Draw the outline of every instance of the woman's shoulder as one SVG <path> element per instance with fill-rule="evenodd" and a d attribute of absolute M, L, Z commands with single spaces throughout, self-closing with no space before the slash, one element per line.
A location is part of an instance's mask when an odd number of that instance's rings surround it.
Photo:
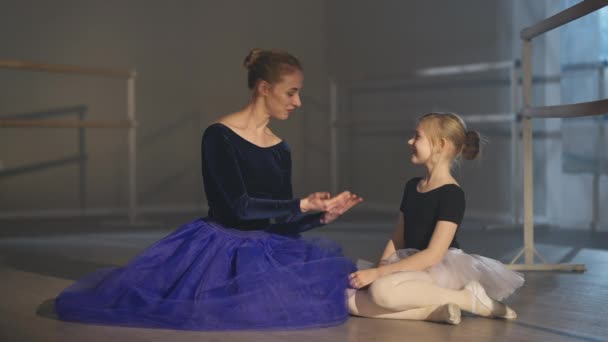
<path fill-rule="evenodd" d="M 224 138 L 231 133 L 231 131 L 229 127 L 220 122 L 215 122 L 207 126 L 203 132 L 203 139 L 206 140 L 212 138 L 210 139 L 220 138 L 220 137 Z"/>
<path fill-rule="evenodd" d="M 203 133 L 203 142 L 216 141 L 223 141 L 234 146 L 251 146 L 259 150 L 265 151 L 266 150 L 278 150 L 290 153 L 291 150 L 287 142 L 278 137 L 271 132 L 272 136 L 270 137 L 268 145 L 258 145 L 248 140 L 237 133 L 238 128 L 222 121 L 217 121 L 208 126 Z"/>
<path fill-rule="evenodd" d="M 223 115 L 216 120 L 208 126 L 206 128 L 204 133 L 208 132 L 212 134 L 225 134 L 236 133 L 239 128 L 238 112 Z"/>
<path fill-rule="evenodd" d="M 273 145 L 279 144 L 282 142 L 284 142 L 284 139 L 283 139 L 274 133 L 270 127 L 266 127 L 266 128 L 265 132 L 272 146 Z"/>
<path fill-rule="evenodd" d="M 210 135 L 214 136 L 219 135 L 225 137 L 234 135 L 239 136 L 239 132 L 242 125 L 239 120 L 240 115 L 239 111 L 234 113 L 226 114 L 220 117 L 206 128 L 203 135 Z"/>

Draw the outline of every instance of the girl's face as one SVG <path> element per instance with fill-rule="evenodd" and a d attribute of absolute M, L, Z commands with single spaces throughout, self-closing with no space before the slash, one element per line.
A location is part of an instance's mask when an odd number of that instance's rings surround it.
<path fill-rule="evenodd" d="M 262 93 L 268 113 L 273 118 L 281 120 L 286 120 L 295 109 L 301 106 L 300 92 L 303 84 L 303 73 L 298 70 L 291 73 L 282 75 L 281 79 L 278 83 L 270 84 L 266 84 L 266 88 Z"/>
<path fill-rule="evenodd" d="M 411 159 L 412 163 L 417 165 L 426 164 L 431 160 L 432 152 L 432 143 L 429 136 L 425 132 L 424 128 L 420 125 L 418 125 L 415 132 L 413 137 L 408 141 L 411 151 Z"/>

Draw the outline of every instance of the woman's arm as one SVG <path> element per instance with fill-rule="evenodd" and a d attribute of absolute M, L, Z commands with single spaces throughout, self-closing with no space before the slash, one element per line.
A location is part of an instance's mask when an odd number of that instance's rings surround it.
<path fill-rule="evenodd" d="M 230 210 L 232 215 L 242 220 L 267 219 L 300 214 L 302 211 L 300 199 L 279 200 L 255 198 L 250 196 L 247 192 L 235 151 L 220 127 L 209 127 L 203 137 L 201 153 L 207 167 L 203 169 L 203 176 L 206 182 L 215 184 L 211 190 L 213 196 L 225 203 Z"/>
<path fill-rule="evenodd" d="M 301 233 L 315 228 L 323 225 L 322 221 L 322 217 L 324 213 L 316 213 L 314 214 L 307 214 L 309 215 L 302 214 L 290 217 L 288 221 L 271 224 L 265 231 L 278 234 L 285 235 L 297 235 Z"/>

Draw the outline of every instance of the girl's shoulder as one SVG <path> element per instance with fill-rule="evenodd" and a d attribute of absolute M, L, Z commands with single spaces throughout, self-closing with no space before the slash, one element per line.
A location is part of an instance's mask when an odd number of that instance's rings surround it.
<path fill-rule="evenodd" d="M 410 179 L 406 182 L 405 189 L 411 189 L 412 187 L 415 189 L 420 181 L 422 180 L 422 177 L 415 177 Z"/>
<path fill-rule="evenodd" d="M 465 194 L 463 190 L 459 185 L 455 184 L 446 184 L 436 189 L 436 194 L 440 202 L 444 204 L 456 207 L 462 207 L 466 201 Z"/>
<path fill-rule="evenodd" d="M 414 177 L 407 181 L 404 190 L 406 192 L 412 191 L 418 194 L 424 195 L 425 194 L 436 194 L 438 195 L 449 194 L 447 195 L 454 194 L 457 196 L 464 195 L 464 192 L 460 185 L 456 183 L 446 183 L 442 185 L 437 186 L 432 189 L 424 191 L 418 191 L 418 185 L 424 177 Z"/>

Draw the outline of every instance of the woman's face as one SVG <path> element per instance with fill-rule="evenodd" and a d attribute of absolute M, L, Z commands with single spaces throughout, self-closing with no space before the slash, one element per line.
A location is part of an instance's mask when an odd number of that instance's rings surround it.
<path fill-rule="evenodd" d="M 295 109 L 301 106 L 300 92 L 303 84 L 303 73 L 298 70 L 291 73 L 282 75 L 281 79 L 279 82 L 269 85 L 267 90 L 263 94 L 266 107 L 270 116 L 276 119 L 282 120 L 286 120 Z"/>

